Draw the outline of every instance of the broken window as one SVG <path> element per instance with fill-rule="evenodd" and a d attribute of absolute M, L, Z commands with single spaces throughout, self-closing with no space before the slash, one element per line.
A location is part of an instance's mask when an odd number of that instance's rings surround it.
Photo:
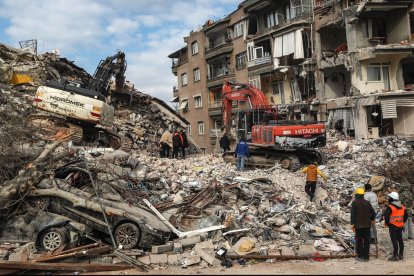
<path fill-rule="evenodd" d="M 250 84 L 255 87 L 259 89 L 261 89 L 260 75 L 254 75 L 256 76 L 249 77 L 249 84 Z"/>
<path fill-rule="evenodd" d="M 362 29 L 363 37 L 369 38 L 373 38 L 386 37 L 385 22 L 383 19 L 367 19 L 363 21 L 362 22 Z"/>
<path fill-rule="evenodd" d="M 180 107 L 179 105 L 179 110 L 187 110 L 188 108 L 188 97 L 187 99 L 183 99 L 181 102 Z"/>

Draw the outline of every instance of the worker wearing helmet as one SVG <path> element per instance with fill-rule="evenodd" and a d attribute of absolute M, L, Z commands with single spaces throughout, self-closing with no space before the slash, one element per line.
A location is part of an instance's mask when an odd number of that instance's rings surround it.
<path fill-rule="evenodd" d="M 375 212 L 370 202 L 364 199 L 364 194 L 365 192 L 363 188 L 357 188 L 355 192 L 355 199 L 351 206 L 351 223 L 353 230 L 355 233 L 356 246 L 357 256 L 356 261 L 369 261 L 370 239 L 370 234 L 371 224 L 375 223 Z"/>
<path fill-rule="evenodd" d="M 393 245 L 393 256 L 388 259 L 390 261 L 394 261 L 403 260 L 404 244 L 402 234 L 403 229 L 404 225 L 408 218 L 408 214 L 406 209 L 404 205 L 402 205 L 399 199 L 399 194 L 396 192 L 391 192 L 388 196 L 388 201 L 389 203 L 386 209 L 384 214 L 385 224 L 389 229 L 390 238 Z"/>
<path fill-rule="evenodd" d="M 311 202 L 312 201 L 314 197 L 316 189 L 317 180 L 318 174 L 326 181 L 327 181 L 327 177 L 318 167 L 318 166 L 317 162 L 313 162 L 306 167 L 301 171 L 306 174 L 306 178 L 305 191 L 310 197 Z"/>

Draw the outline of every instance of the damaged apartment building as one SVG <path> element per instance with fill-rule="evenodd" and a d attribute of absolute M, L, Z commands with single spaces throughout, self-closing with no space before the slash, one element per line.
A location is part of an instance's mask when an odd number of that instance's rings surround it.
<path fill-rule="evenodd" d="M 370 1 L 308 0 L 247 0 L 239 4 L 237 10 L 217 21 L 210 20 L 184 38 L 185 46 L 168 56 L 172 59 L 172 71 L 178 82 L 174 88 L 172 101 L 181 115 L 189 121 L 188 134 L 207 152 L 214 152 L 222 132 L 222 86 L 225 81 L 249 83 L 263 91 L 270 103 L 296 118 L 304 112 L 321 122 L 325 122 L 329 128 L 339 128 L 349 135 L 364 139 L 386 135 L 414 135 L 414 94 L 412 90 L 414 81 L 411 37 L 412 21 L 412 0 L 407 1 L 375 0 Z M 236 114 L 250 108 L 248 102 L 233 102 L 233 127 L 238 124 Z"/>

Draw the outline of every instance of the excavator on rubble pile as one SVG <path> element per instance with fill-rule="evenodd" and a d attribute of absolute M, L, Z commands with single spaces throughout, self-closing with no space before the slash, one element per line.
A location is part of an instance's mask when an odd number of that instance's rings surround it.
<path fill-rule="evenodd" d="M 251 108 L 239 111 L 236 120 L 237 135 L 245 137 L 249 145 L 250 155 L 245 164 L 252 166 L 273 166 L 280 162 L 282 168 L 291 169 L 302 163 L 316 162 L 320 163 L 322 159 L 321 155 L 317 148 L 322 147 L 326 145 L 326 132 L 325 125 L 316 121 L 304 120 L 305 115 L 300 119 L 295 119 L 294 116 L 289 116 L 284 105 L 270 105 L 264 93 L 259 89 L 249 84 L 243 84 L 227 81 L 223 83 L 222 92 L 223 105 L 222 106 L 223 122 L 226 132 L 230 133 L 231 122 L 232 118 L 232 110 L 234 101 L 248 102 Z M 227 162 L 235 164 L 234 151 L 223 152 L 223 159 Z"/>
<path fill-rule="evenodd" d="M 30 115 L 28 119 L 28 124 L 33 127 L 41 138 L 51 141 L 65 141 L 72 140 L 73 143 L 78 144 L 82 142 L 92 143 L 97 146 L 104 146 L 128 151 L 132 148 L 133 142 L 130 138 L 119 134 L 113 130 L 114 116 L 115 111 L 113 106 L 110 104 L 112 92 L 110 84 L 113 77 L 115 81 L 115 92 L 122 92 L 124 88 L 125 80 L 124 74 L 126 70 L 127 66 L 124 53 L 118 50 L 116 54 L 100 61 L 91 80 L 87 85 L 72 81 L 63 78 L 59 81 L 53 80 L 47 82 L 45 86 L 39 86 L 37 90 L 33 103 L 34 107 L 40 110 L 39 114 Z"/>

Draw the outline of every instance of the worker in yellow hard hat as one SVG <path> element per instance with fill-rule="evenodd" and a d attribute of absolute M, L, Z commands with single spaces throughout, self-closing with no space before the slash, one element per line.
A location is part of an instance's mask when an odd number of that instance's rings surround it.
<path fill-rule="evenodd" d="M 351 206 L 351 223 L 353 230 L 355 233 L 356 246 L 357 256 L 356 260 L 365 262 L 369 261 L 370 236 L 370 232 L 371 224 L 375 223 L 375 212 L 370 202 L 364 199 L 364 194 L 365 192 L 363 188 L 357 188 L 355 191 L 355 199 Z"/>

